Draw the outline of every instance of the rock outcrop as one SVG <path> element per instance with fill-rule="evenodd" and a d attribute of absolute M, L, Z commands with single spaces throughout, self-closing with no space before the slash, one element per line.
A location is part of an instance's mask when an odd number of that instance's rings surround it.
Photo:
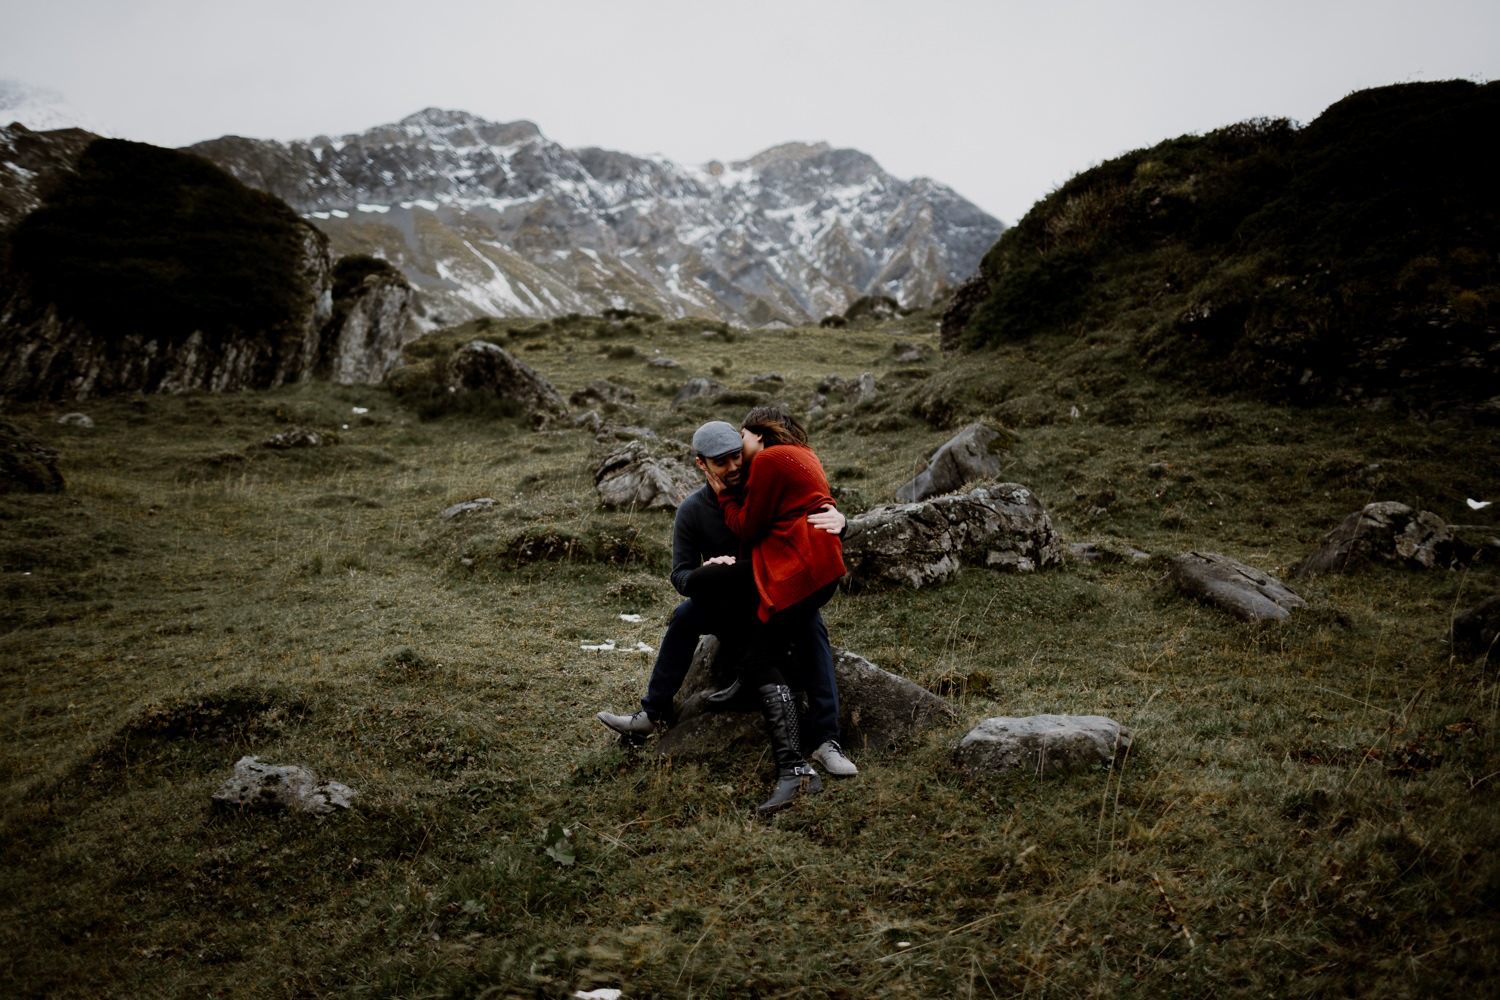
<path fill-rule="evenodd" d="M 1061 564 L 1067 552 L 1039 500 L 1029 489 L 1018 484 L 1000 484 L 918 503 L 880 506 L 850 519 L 843 548 L 850 590 L 867 586 L 896 585 L 918 588 L 944 582 L 955 576 L 965 564 L 1001 569 L 1028 571 Z"/>
<path fill-rule="evenodd" d="M 377 384 L 400 363 L 402 348 L 417 334 L 412 319 L 413 289 L 402 274 L 389 264 L 369 258 L 343 258 L 334 268 L 333 315 L 321 338 L 324 361 L 318 373 L 339 384 Z M 342 272 L 353 270 L 356 261 L 364 266 L 346 281 Z"/>
<path fill-rule="evenodd" d="M 1384 501 L 1372 503 L 1351 514 L 1325 536 L 1318 549 L 1300 564 L 1292 574 L 1294 578 L 1308 578 L 1322 573 L 1344 571 L 1372 561 L 1380 561 L 1421 569 L 1458 568 L 1467 560 L 1469 550 L 1437 515 L 1426 511 L 1418 512 L 1399 502 Z"/>
<path fill-rule="evenodd" d="M 378 381 L 396 361 L 400 347 L 410 335 L 410 287 L 396 269 L 377 262 L 380 278 L 335 292 L 335 269 L 326 236 L 269 196 L 249 189 L 200 158 L 139 143 L 93 139 L 84 143 L 74 133 L 14 135 L 6 129 L 0 156 L 23 148 L 51 171 L 32 186 L 48 195 L 22 192 L 0 207 L 22 213 L 0 235 L 8 251 L 7 267 L 0 269 L 0 399 L 72 400 L 119 392 L 233 391 L 324 377 L 344 382 Z M 34 147 L 51 141 L 52 157 L 42 159 Z"/>

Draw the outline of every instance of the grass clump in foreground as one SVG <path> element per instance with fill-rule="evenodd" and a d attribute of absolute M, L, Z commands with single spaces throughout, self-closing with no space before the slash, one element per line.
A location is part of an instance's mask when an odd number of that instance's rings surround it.
<path fill-rule="evenodd" d="M 935 359 L 933 317 L 917 313 L 882 327 L 721 333 L 654 319 L 490 323 L 482 335 L 517 350 L 567 397 L 605 379 L 634 390 L 609 418 L 682 441 L 714 404 L 669 405 L 679 385 L 697 374 L 803 406 L 829 375 L 880 379 L 873 403 L 831 402 L 812 423 L 813 440 L 855 507 L 882 502 L 955 427 L 984 416 L 1012 430 L 1004 477 L 1033 487 L 1067 541 L 1093 541 L 1126 557 L 1021 576 L 970 569 L 946 588 L 840 595 L 825 613 L 835 642 L 955 700 L 959 721 L 898 752 L 854 754 L 862 773 L 766 823 L 750 818 L 771 770 L 761 747 L 670 763 L 618 746 L 591 715 L 629 707 L 643 692 L 651 655 L 581 647 L 655 645 L 676 598 L 664 578 L 670 514 L 599 511 L 591 479 L 602 446 L 580 429 L 533 430 L 500 412 L 427 419 L 382 388 L 309 385 L 225 396 L 122 397 L 88 405 L 95 428 L 58 427 L 44 407 L 7 416 L 60 453 L 66 494 L 0 496 L 4 595 L 0 974 L 18 996 L 558 996 L 609 985 L 633 996 L 1410 996 L 1493 989 L 1500 890 L 1495 797 L 1497 686 L 1492 658 L 1457 655 L 1446 642 L 1452 614 L 1498 589 L 1490 528 L 1467 535 L 1482 551 L 1468 571 L 1419 573 L 1380 567 L 1295 585 L 1311 605 L 1284 626 L 1246 626 L 1181 598 L 1165 583 L 1162 559 L 1191 548 L 1222 552 L 1283 576 L 1344 515 L 1371 500 L 1398 499 L 1457 523 L 1494 525 L 1462 502 L 1500 494 L 1494 440 L 1468 428 L 1351 410 L 1303 410 L 1190 396 L 1144 377 L 1107 329 L 1082 340 L 1036 339 L 950 364 Z M 1044 780 L 1019 775 L 971 784 L 953 771 L 951 745 L 983 717 L 1043 712 L 1111 715 L 1137 733 L 1123 766 Z M 216 812 L 208 797 L 242 754 L 313 767 L 361 792 L 353 812 L 318 818 Z M 338 433 L 330 448 L 277 451 L 260 444 L 289 423 Z M 926 362 L 896 361 L 893 337 L 929 348 Z M 496 503 L 445 522 L 439 512 L 478 495 Z"/>

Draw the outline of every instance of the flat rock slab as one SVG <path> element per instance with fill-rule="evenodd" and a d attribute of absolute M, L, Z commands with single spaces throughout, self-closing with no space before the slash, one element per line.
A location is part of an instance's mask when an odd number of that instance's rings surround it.
<path fill-rule="evenodd" d="M 235 764 L 232 775 L 212 796 L 214 803 L 222 806 L 325 814 L 350 807 L 357 792 L 343 784 L 325 780 L 311 770 L 298 766 L 267 765 L 254 756 L 245 756 Z"/>
<path fill-rule="evenodd" d="M 1130 748 L 1132 737 L 1129 729 L 1106 717 L 1043 714 L 1029 717 L 992 717 L 981 722 L 963 738 L 954 750 L 955 759 L 961 770 L 973 774 L 1002 771 L 1023 770 L 1040 775 L 1101 764 L 1108 765 Z"/>
<path fill-rule="evenodd" d="M 1293 609 L 1305 607 L 1307 602 L 1274 577 L 1229 557 L 1213 553 L 1195 552 L 1186 553 L 1174 560 L 1174 576 L 1180 588 L 1188 595 L 1226 611 L 1244 620 L 1285 620 Z"/>

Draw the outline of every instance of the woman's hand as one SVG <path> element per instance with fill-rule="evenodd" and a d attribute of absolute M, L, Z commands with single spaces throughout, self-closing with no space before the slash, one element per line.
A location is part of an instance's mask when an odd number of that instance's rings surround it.
<path fill-rule="evenodd" d="M 842 533 L 847 522 L 847 517 L 831 505 L 826 505 L 807 516 L 808 522 L 813 528 L 823 530 L 833 534 L 838 535 Z"/>
<path fill-rule="evenodd" d="M 704 561 L 703 565 L 720 565 L 731 566 L 735 564 L 737 560 L 735 556 L 731 555 L 719 555 L 708 559 Z"/>
<path fill-rule="evenodd" d="M 704 467 L 704 471 L 707 482 L 716 495 L 722 494 L 726 488 L 724 481 L 711 469 Z"/>

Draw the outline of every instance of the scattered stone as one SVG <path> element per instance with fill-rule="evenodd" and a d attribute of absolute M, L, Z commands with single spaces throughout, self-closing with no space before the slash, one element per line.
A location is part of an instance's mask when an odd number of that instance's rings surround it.
<path fill-rule="evenodd" d="M 1096 765 L 1109 765 L 1131 748 L 1132 736 L 1129 729 L 1106 717 L 1044 714 L 1028 717 L 995 717 L 982 721 L 959 742 L 953 753 L 961 772 L 973 775 L 999 771 L 1022 770 L 1041 775 Z"/>
<path fill-rule="evenodd" d="M 689 380 L 679 391 L 674 398 L 671 405 L 673 409 L 677 409 L 691 400 L 715 396 L 727 390 L 727 386 L 723 384 L 705 377 L 696 377 Z"/>
<path fill-rule="evenodd" d="M 913 502 L 957 490 L 969 481 L 996 477 L 1001 469 L 1001 455 L 1006 443 L 1000 432 L 982 422 L 976 422 L 966 427 L 939 448 L 931 455 L 926 469 L 896 491 L 896 499 L 903 502 Z"/>
<path fill-rule="evenodd" d="M 585 429 L 592 433 L 597 434 L 601 433 L 605 425 L 602 418 L 597 410 L 590 410 L 572 419 L 574 426 Z"/>
<path fill-rule="evenodd" d="M 667 369 L 674 369 L 681 368 L 681 364 L 677 361 L 671 358 L 665 357 L 651 359 L 647 364 L 651 367 Z"/>
<path fill-rule="evenodd" d="M 1500 595 L 1495 595 L 1484 600 L 1476 606 L 1459 613 L 1454 617 L 1452 626 L 1453 642 L 1456 649 L 1473 654 L 1488 653 L 1494 650 L 1500 637 Z"/>
<path fill-rule="evenodd" d="M 530 414 L 533 425 L 544 426 L 551 417 L 566 416 L 567 408 L 563 399 L 549 381 L 498 345 L 487 341 L 475 340 L 455 350 L 447 363 L 447 380 L 451 392 L 492 394 L 500 398 L 514 401 Z"/>
<path fill-rule="evenodd" d="M 1457 539 L 1446 524 L 1432 512 L 1416 512 L 1410 507 L 1397 501 L 1373 502 L 1349 516 L 1325 536 L 1319 548 L 1295 569 L 1293 578 L 1307 578 L 1326 572 L 1342 571 L 1375 560 L 1425 569 L 1462 567 L 1470 554 L 1468 547 Z"/>
<path fill-rule="evenodd" d="M 265 447 L 276 449 L 307 448 L 322 447 L 333 443 L 332 435 L 326 435 L 298 426 L 294 426 L 271 437 L 264 442 Z"/>
<path fill-rule="evenodd" d="M 845 748 L 851 752 L 882 751 L 911 741 L 932 728 L 950 724 L 957 716 L 952 704 L 908 680 L 881 669 L 856 654 L 834 646 L 834 672 L 840 698 L 840 724 Z M 753 700 L 749 710 L 709 710 L 706 697 L 733 680 L 716 661 L 720 643 L 712 636 L 702 637 L 677 699 L 676 719 L 662 736 L 657 748 L 663 755 L 704 756 L 736 744 L 765 742 L 761 713 Z"/>
<path fill-rule="evenodd" d="M 608 509 L 675 509 L 698 485 L 698 473 L 682 459 L 652 456 L 642 441 L 632 441 L 608 455 L 595 473 L 594 480 L 601 504 Z"/>
<path fill-rule="evenodd" d="M 488 496 L 475 498 L 453 505 L 441 512 L 440 517 L 444 519 L 450 519 L 461 514 L 489 509 L 497 503 L 496 499 Z"/>
<path fill-rule="evenodd" d="M 1068 545 L 1068 555 L 1078 561 L 1088 563 L 1130 561 L 1146 561 L 1151 558 L 1150 554 L 1132 547 L 1123 547 L 1102 544 L 1092 541 L 1074 542 Z"/>
<path fill-rule="evenodd" d="M 765 372 L 750 377 L 746 380 L 750 384 L 757 384 L 771 381 L 780 382 L 784 382 L 784 376 L 777 372 Z"/>
<path fill-rule="evenodd" d="M 1213 553 L 1201 553 L 1193 551 L 1174 559 L 1174 575 L 1179 587 L 1190 596 L 1248 621 L 1265 620 L 1284 621 L 1294 609 L 1305 607 L 1306 602 L 1274 577 L 1229 557 Z"/>
<path fill-rule="evenodd" d="M 831 399 L 856 407 L 871 402 L 876 398 L 878 386 L 876 376 L 871 372 L 864 372 L 856 380 L 847 380 L 837 375 L 827 375 L 819 385 L 817 392 L 823 403 Z"/>
<path fill-rule="evenodd" d="M 316 772 L 296 765 L 282 766 L 265 764 L 253 756 L 245 756 L 235 764 L 232 775 L 212 796 L 214 804 L 226 807 L 278 810 L 323 814 L 350 807 L 357 792 L 343 784 L 322 779 Z"/>
<path fill-rule="evenodd" d="M 898 342 L 893 345 L 892 350 L 896 361 L 900 363 L 915 363 L 923 360 L 924 354 L 923 348 L 919 345 L 902 342 Z"/>
<path fill-rule="evenodd" d="M 845 536 L 844 559 L 849 572 L 845 583 L 852 589 L 877 585 L 897 585 L 918 588 L 950 580 L 966 564 L 1009 570 L 1030 571 L 1063 563 L 1066 552 L 1045 510 L 1030 489 L 1018 484 L 999 484 L 919 503 L 884 505 L 851 518 Z"/>
<path fill-rule="evenodd" d="M 72 426 L 86 429 L 95 427 L 93 419 L 89 416 L 81 412 L 71 412 L 60 416 L 57 420 L 58 424 L 64 426 Z"/>
<path fill-rule="evenodd" d="M 632 389 L 605 381 L 594 381 L 584 388 L 573 393 L 570 398 L 570 403 L 575 406 L 594 404 L 615 404 L 628 405 L 636 403 L 636 396 Z"/>
<path fill-rule="evenodd" d="M 13 492 L 24 493 L 39 493 L 60 492 L 64 491 L 64 480 L 57 467 L 58 453 L 8 421 L 0 420 L 0 494 Z"/>

